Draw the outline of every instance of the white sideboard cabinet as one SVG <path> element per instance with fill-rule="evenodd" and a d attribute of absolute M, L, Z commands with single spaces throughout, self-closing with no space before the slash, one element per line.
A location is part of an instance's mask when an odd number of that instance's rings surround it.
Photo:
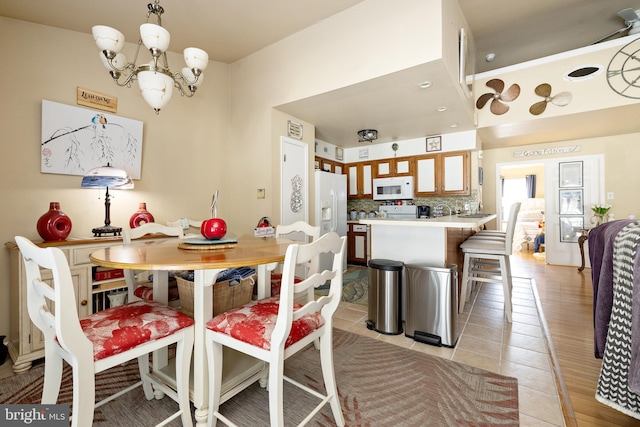
<path fill-rule="evenodd" d="M 95 238 L 77 239 L 58 242 L 46 242 L 36 243 L 41 247 L 58 247 L 62 250 L 69 261 L 74 287 L 79 318 L 83 318 L 95 312 L 107 308 L 110 300 L 105 296 L 110 292 L 119 292 L 126 289 L 124 278 L 119 278 L 95 281 L 93 273 L 95 265 L 91 263 L 89 257 L 92 252 L 110 246 L 121 245 L 123 240 L 119 237 L 107 237 L 105 238 Z M 7 344 L 8 350 L 13 362 L 13 370 L 17 373 L 24 372 L 30 369 L 33 361 L 44 357 L 44 336 L 32 323 L 29 316 L 27 307 L 26 274 L 18 246 L 12 241 L 5 243 L 5 248 L 9 251 L 10 261 L 10 326 Z M 52 279 L 49 271 L 44 271 L 42 277 L 44 281 Z"/>

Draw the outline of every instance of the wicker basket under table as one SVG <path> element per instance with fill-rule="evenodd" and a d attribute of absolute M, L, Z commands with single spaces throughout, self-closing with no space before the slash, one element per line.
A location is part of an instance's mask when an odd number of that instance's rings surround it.
<path fill-rule="evenodd" d="M 255 281 L 255 275 L 242 279 L 238 284 L 237 280 L 231 280 L 221 281 L 214 284 L 213 295 L 213 314 L 214 316 L 234 308 L 250 302 L 252 298 L 253 289 Z M 186 280 L 180 277 L 176 277 L 180 297 L 181 311 L 192 318 L 194 317 L 194 282 Z"/>

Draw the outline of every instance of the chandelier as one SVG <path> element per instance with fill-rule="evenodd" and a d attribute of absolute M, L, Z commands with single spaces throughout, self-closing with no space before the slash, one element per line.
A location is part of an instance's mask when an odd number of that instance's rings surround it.
<path fill-rule="evenodd" d="M 140 26 L 140 36 L 134 58 L 132 62 L 127 62 L 127 58 L 121 51 L 124 45 L 124 35 L 119 31 L 111 27 L 100 25 L 92 27 L 93 38 L 101 52 L 100 56 L 103 64 L 118 86 L 131 87 L 132 81 L 137 80 L 143 97 L 148 104 L 158 113 L 171 99 L 174 87 L 178 89 L 182 96 L 192 97 L 202 82 L 204 77 L 203 72 L 208 64 L 208 54 L 203 50 L 193 47 L 184 49 L 184 58 L 187 65 L 180 72 L 172 73 L 169 69 L 166 53 L 170 40 L 170 33 L 161 26 L 161 16 L 164 11 L 158 0 L 148 4 L 147 21 Z M 152 61 L 140 65 L 136 65 L 142 43 L 151 52 Z M 151 15 L 155 15 L 157 19 L 157 25 L 149 22 Z"/>

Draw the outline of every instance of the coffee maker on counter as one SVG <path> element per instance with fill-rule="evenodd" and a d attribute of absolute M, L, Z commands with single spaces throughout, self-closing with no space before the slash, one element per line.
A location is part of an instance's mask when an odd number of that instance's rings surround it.
<path fill-rule="evenodd" d="M 430 206 L 420 205 L 416 207 L 419 209 L 417 210 L 418 218 L 429 218 L 430 216 Z"/>

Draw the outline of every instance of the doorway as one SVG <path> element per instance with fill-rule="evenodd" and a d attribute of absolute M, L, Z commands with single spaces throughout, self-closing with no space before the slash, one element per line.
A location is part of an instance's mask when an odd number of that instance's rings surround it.
<path fill-rule="evenodd" d="M 536 190 L 536 198 L 525 200 L 519 214 L 515 232 L 519 234 L 514 237 L 514 251 L 518 246 L 518 240 L 523 238 L 525 223 L 533 228 L 533 222 L 544 218 L 545 248 L 546 263 L 557 265 L 580 266 L 581 260 L 577 241 L 583 229 L 588 228 L 591 215 L 591 205 L 604 201 L 604 155 L 588 155 L 580 157 L 568 157 L 548 159 L 537 161 L 504 163 L 496 165 L 496 207 L 499 223 L 506 219 L 508 212 L 502 213 L 503 194 L 502 177 L 513 177 L 516 172 L 521 175 L 534 173 L 537 177 Z M 570 183 L 560 182 L 561 169 L 569 179 Z M 544 212 L 543 216 L 536 212 L 539 206 Z M 523 245 L 520 241 L 521 251 Z M 588 255 L 586 261 L 588 265 Z"/>
<path fill-rule="evenodd" d="M 544 252 L 545 246 L 543 242 L 544 236 L 539 235 L 544 234 L 545 214 L 545 163 L 519 163 L 503 164 L 498 171 L 499 181 L 498 204 L 496 212 L 500 212 L 500 223 L 503 231 L 506 230 L 509 212 L 513 203 L 520 202 L 521 206 L 514 234 L 514 251 L 525 251 L 537 253 L 539 257 L 544 258 Z"/>

